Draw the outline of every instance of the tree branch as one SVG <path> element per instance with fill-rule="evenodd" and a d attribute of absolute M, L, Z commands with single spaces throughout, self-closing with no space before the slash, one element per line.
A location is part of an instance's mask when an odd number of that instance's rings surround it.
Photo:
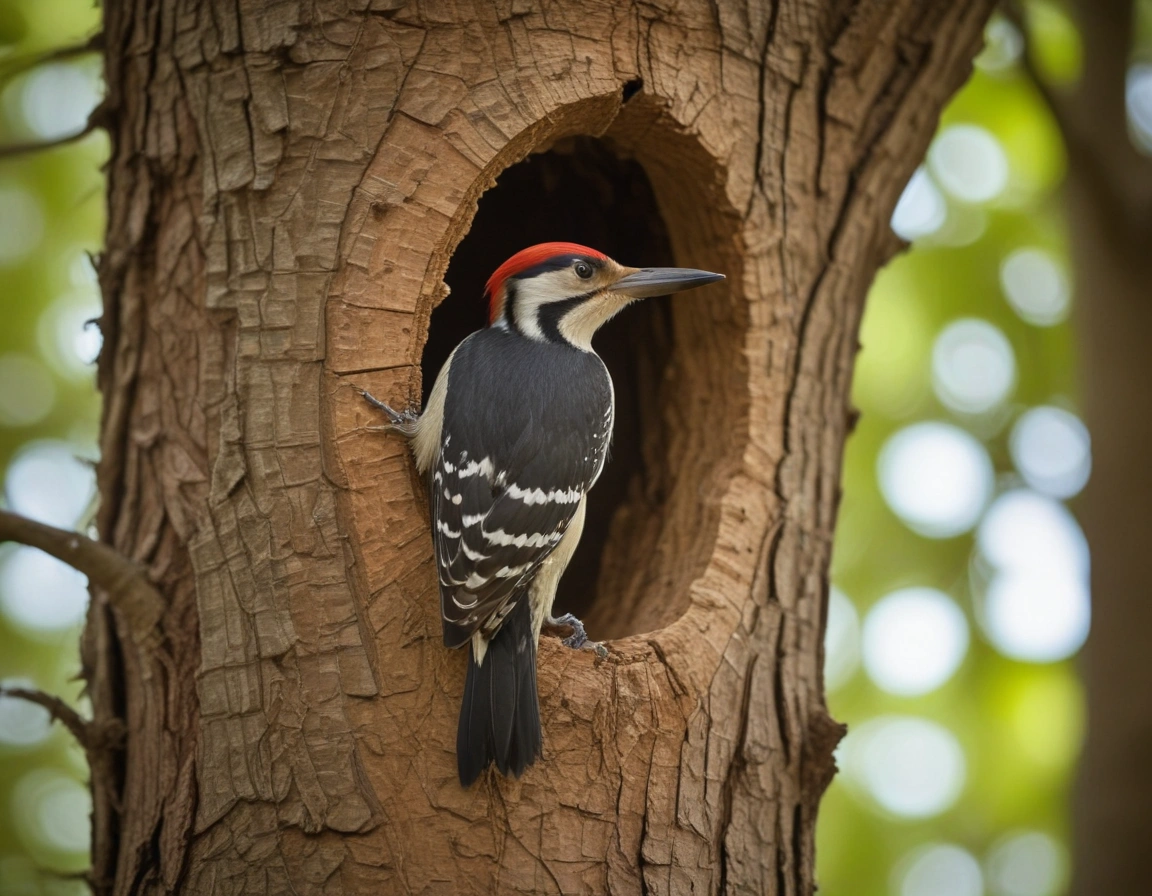
<path fill-rule="evenodd" d="M 54 148 L 70 144 L 83 138 L 95 131 L 98 127 L 90 120 L 83 129 L 73 134 L 67 135 L 53 140 L 21 142 L 10 144 L 0 145 L 0 159 L 7 158 Z"/>
<path fill-rule="evenodd" d="M 102 51 L 104 47 L 103 33 L 97 32 L 86 43 L 59 47 L 36 53 L 30 53 L 7 61 L 0 66 L 0 82 L 5 81 L 25 71 L 47 63 L 65 60 Z"/>
<path fill-rule="evenodd" d="M 140 646 L 155 638 L 164 605 L 163 598 L 149 581 L 141 568 L 109 546 L 74 532 L 64 530 L 35 521 L 7 511 L 0 510 L 0 541 L 11 541 L 37 548 L 62 561 L 83 573 L 106 593 L 109 602 L 127 624 L 134 641 Z"/>
<path fill-rule="evenodd" d="M 0 687 L 0 697 L 11 697 L 35 704 L 47 710 L 53 720 L 61 722 L 85 750 L 90 753 L 107 749 L 120 743 L 124 734 L 124 725 L 118 720 L 102 726 L 86 720 L 62 699 L 37 689 L 5 687 Z"/>
<path fill-rule="evenodd" d="M 17 698 L 42 707 L 47 710 L 51 718 L 61 722 L 83 746 L 87 747 L 89 737 L 88 722 L 60 698 L 38 690 L 24 688 L 0 687 L 0 696 Z"/>

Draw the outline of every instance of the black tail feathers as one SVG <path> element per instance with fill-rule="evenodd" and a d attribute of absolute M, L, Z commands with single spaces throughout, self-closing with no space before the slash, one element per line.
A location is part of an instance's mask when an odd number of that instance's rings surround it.
<path fill-rule="evenodd" d="M 466 787 L 472 784 L 490 763 L 494 762 L 501 773 L 519 776 L 541 754 L 542 734 L 538 702 L 536 672 L 536 646 L 527 596 L 520 599 L 488 646 L 483 662 L 478 665 L 471 651 L 458 728 L 457 745 L 458 771 L 461 784 Z"/>

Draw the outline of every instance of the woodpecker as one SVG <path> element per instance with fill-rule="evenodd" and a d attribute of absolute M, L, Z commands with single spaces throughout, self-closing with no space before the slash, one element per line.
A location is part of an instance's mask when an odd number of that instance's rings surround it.
<path fill-rule="evenodd" d="M 596 483 L 607 458 L 614 420 L 614 390 L 608 371 L 590 344 L 597 329 L 634 300 L 676 292 L 722 280 L 723 275 L 693 269 L 624 267 L 600 252 L 578 244 L 555 242 L 525 248 L 497 268 L 486 284 L 490 326 L 466 337 L 453 351 L 439 373 L 422 414 L 398 412 L 364 392 L 364 397 L 387 416 L 386 429 L 409 436 L 418 470 L 426 477 L 439 589 L 444 644 L 451 649 L 470 644 L 470 658 L 456 737 L 459 781 L 467 788 L 493 761 L 500 773 L 518 776 L 541 754 L 542 740 L 536 681 L 536 649 L 544 621 L 574 629 L 566 644 L 579 648 L 586 640 L 582 624 L 572 616 L 550 617 L 557 586 L 581 536 L 588 490 Z"/>

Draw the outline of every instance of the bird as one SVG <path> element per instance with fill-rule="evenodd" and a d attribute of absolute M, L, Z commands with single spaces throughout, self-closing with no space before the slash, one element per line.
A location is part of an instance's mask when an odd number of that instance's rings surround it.
<path fill-rule="evenodd" d="M 558 583 L 576 548 L 583 529 L 587 499 L 608 458 L 615 414 L 614 389 L 607 367 L 590 345 L 594 334 L 606 322 L 635 300 L 672 293 L 724 280 L 723 274 L 684 268 L 634 268 L 621 265 L 602 252 L 573 242 L 547 242 L 525 248 L 497 267 L 485 285 L 489 324 L 460 341 L 441 368 L 422 412 L 396 410 L 361 389 L 361 393 L 388 421 L 375 429 L 397 432 L 409 438 L 418 472 L 425 477 L 439 588 L 443 643 L 448 649 L 469 646 L 470 655 L 457 729 L 457 772 L 462 787 L 469 787 L 491 763 L 504 775 L 520 776 L 542 753 L 543 740 L 536 683 L 536 652 L 544 622 L 573 629 L 565 644 L 579 649 L 588 641 L 583 625 L 573 615 L 551 616 Z"/>

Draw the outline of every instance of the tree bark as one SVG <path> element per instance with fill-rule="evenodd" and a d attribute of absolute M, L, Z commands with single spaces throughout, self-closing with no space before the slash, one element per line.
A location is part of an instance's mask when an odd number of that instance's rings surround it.
<path fill-rule="evenodd" d="M 874 271 L 899 247 L 887 224 L 894 203 L 931 137 L 940 107 L 967 75 L 991 2 L 704 2 L 461 3 L 390 0 L 109 0 L 105 6 L 110 133 L 108 248 L 99 265 L 105 298 L 100 536 L 146 569 L 164 597 L 160 648 L 132 643 L 132 624 L 96 594 L 83 649 L 96 719 L 126 721 L 127 743 L 95 770 L 94 880 L 100 893 L 812 893 L 814 818 L 842 729 L 825 712 L 821 672 L 827 576 L 859 313 Z M 551 172 L 578 179 L 587 202 L 573 226 L 730 277 L 706 302 L 687 295 L 634 318 L 616 384 L 631 404 L 627 483 L 592 497 L 604 503 L 582 604 L 611 651 L 605 660 L 543 640 L 539 661 L 545 757 L 518 781 L 489 776 L 467 791 L 455 782 L 454 733 L 466 658 L 442 648 L 426 510 L 405 444 L 373 432 L 358 386 L 399 404 L 419 402 L 422 353 L 479 302 L 478 286 L 434 320 L 455 250 L 495 267 L 502 228 L 470 228 L 475 213 L 508 223 L 534 212 L 557 239 L 569 235 L 565 202 L 546 202 L 517 183 L 556 184 Z"/>
<path fill-rule="evenodd" d="M 1146 888 L 1150 801 L 1152 797 L 1152 707 L 1152 665 L 1148 658 L 1146 633 L 1152 630 L 1152 605 L 1149 601 L 1148 535 L 1152 530 L 1152 474 L 1146 448 L 1152 441 L 1152 353 L 1152 253 L 1152 160 L 1138 153 L 1129 138 L 1125 102 L 1125 85 L 1133 28 L 1131 2 L 1077 2 L 1077 20 L 1084 44 L 1084 69 L 1075 93 L 1051 98 L 1065 136 L 1069 155 L 1068 199 L 1076 277 L 1076 319 L 1085 415 L 1092 439 L 1093 470 L 1078 509 L 1091 549 L 1092 631 L 1082 658 L 1088 709 L 1087 735 L 1076 787 L 1074 806 L 1073 894 L 1089 895 L 1138 891 Z"/>

